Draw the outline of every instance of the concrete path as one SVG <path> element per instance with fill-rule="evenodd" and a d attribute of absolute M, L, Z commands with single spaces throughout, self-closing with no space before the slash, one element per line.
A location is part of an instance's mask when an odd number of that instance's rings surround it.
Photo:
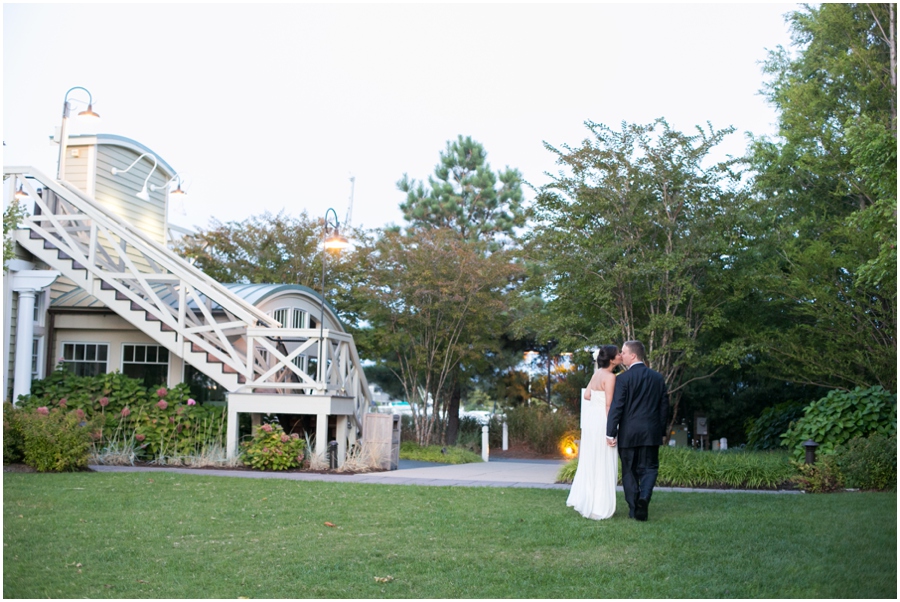
<path fill-rule="evenodd" d="M 145 467 L 93 465 L 89 467 L 98 472 L 166 472 L 180 474 L 201 474 L 205 476 L 224 476 L 250 478 L 271 478 L 304 481 L 316 481 L 387 484 L 396 485 L 538 488 L 547 489 L 569 489 L 571 485 L 556 483 L 556 475 L 565 462 L 552 460 L 525 460 L 504 459 L 485 462 L 455 465 L 400 461 L 399 470 L 351 475 L 292 472 L 288 473 L 217 469 L 213 470 L 165 467 Z M 656 487 L 653 491 L 665 491 L 719 493 L 735 492 L 795 494 L 799 491 L 739 490 L 726 490 Z"/>

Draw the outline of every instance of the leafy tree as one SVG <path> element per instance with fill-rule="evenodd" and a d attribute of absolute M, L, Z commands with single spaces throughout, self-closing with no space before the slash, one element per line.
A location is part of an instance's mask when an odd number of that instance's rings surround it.
<path fill-rule="evenodd" d="M 487 154 L 483 146 L 471 138 L 460 136 L 454 142 L 447 141 L 446 150 L 440 154 L 440 161 L 426 187 L 422 182 L 411 179 L 405 174 L 397 184 L 399 189 L 407 194 L 407 200 L 400 205 L 406 221 L 414 227 L 421 226 L 447 228 L 459 232 L 463 239 L 471 241 L 496 241 L 503 237 L 513 236 L 516 229 L 525 225 L 526 214 L 522 205 L 521 175 L 518 170 L 507 168 L 494 174 L 487 162 Z"/>
<path fill-rule="evenodd" d="M 282 212 L 274 215 L 267 212 L 242 221 L 220 222 L 214 218 L 210 220 L 210 227 L 180 241 L 174 250 L 209 276 L 222 283 L 285 284 L 299 284 L 320 292 L 322 287 L 322 263 L 323 253 L 321 246 L 324 218 L 313 219 L 304 211 L 294 218 Z M 358 268 L 356 255 L 352 248 L 339 253 L 329 253 L 326 265 L 326 297 L 347 324 L 355 324 L 359 318 L 354 309 L 350 291 L 355 281 L 363 276 Z M 341 232 L 361 245 L 366 244 L 367 235 L 364 231 Z"/>
<path fill-rule="evenodd" d="M 780 48 L 770 53 L 764 69 L 770 78 L 763 91 L 779 112 L 779 136 L 775 139 L 752 139 L 751 152 L 757 220 L 746 224 L 754 239 L 753 252 L 743 256 L 742 272 L 755 274 L 754 293 L 767 313 L 755 335 L 769 374 L 788 380 L 844 389 L 880 384 L 889 389 L 896 389 L 896 33 L 895 4 L 824 4 L 791 13 L 788 17 L 796 53 Z"/>
<path fill-rule="evenodd" d="M 466 241 L 454 230 L 435 228 L 411 228 L 408 232 L 388 231 L 365 251 L 365 263 L 369 279 L 356 290 L 369 327 L 357 331 L 355 336 L 387 366 L 402 384 L 406 398 L 413 409 L 416 438 L 420 445 L 429 443 L 441 415 L 447 411 L 454 384 L 452 379 L 460 365 L 472 364 L 488 350 L 496 347 L 497 341 L 493 334 L 502 330 L 506 304 L 502 291 L 515 275 L 516 269 L 505 252 L 485 253 L 484 244 Z"/>
<path fill-rule="evenodd" d="M 707 371 L 693 377 L 704 378 L 714 372 L 714 365 L 733 360 L 743 349 L 726 340 L 699 353 L 699 342 L 706 332 L 719 327 L 725 318 L 725 308 L 738 294 L 733 291 L 732 258 L 744 241 L 737 221 L 743 198 L 737 187 L 740 176 L 732 159 L 710 165 L 709 154 L 731 130 L 698 129 L 696 134 L 688 135 L 672 130 L 662 118 L 648 125 L 623 125 L 619 133 L 593 121 L 586 124 L 593 137 L 577 148 L 544 146 L 557 155 L 557 163 L 564 167 L 549 185 L 542 188 L 536 200 L 537 224 L 529 241 L 529 257 L 535 264 L 529 286 L 546 300 L 547 312 L 524 319 L 518 326 L 536 330 L 544 338 L 557 338 L 563 348 L 575 350 L 637 338 L 645 343 L 652 367 L 665 375 L 676 416 L 687 367 L 707 367 Z"/>
<path fill-rule="evenodd" d="M 16 230 L 18 226 L 25 214 L 25 208 L 14 198 L 3 212 L 3 235 L 4 239 L 3 248 L 3 264 L 5 269 L 7 262 L 14 257 L 14 243 L 11 233 Z"/>
<path fill-rule="evenodd" d="M 518 170 L 507 168 L 495 173 L 487 162 L 487 154 L 483 146 L 469 137 L 458 136 L 455 141 L 449 141 L 427 185 L 405 175 L 397 184 L 399 189 L 406 194 L 406 201 L 400 205 L 409 228 L 441 228 L 456 232 L 463 241 L 478 245 L 484 255 L 504 248 L 514 248 L 516 244 L 516 229 L 525 225 L 526 213 L 522 205 L 522 178 Z M 473 355 L 469 361 L 459 363 L 450 378 L 452 386 L 448 410 L 447 443 L 455 443 L 458 430 L 458 413 L 462 394 L 478 379 L 491 379 L 499 376 L 509 369 L 509 350 L 492 345 L 492 349 L 484 349 L 482 355 Z M 500 338 L 515 349 L 518 345 L 508 337 Z"/>

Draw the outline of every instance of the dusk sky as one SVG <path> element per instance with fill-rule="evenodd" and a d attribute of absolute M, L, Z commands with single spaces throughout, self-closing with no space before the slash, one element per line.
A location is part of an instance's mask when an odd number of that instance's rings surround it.
<path fill-rule="evenodd" d="M 344 220 L 350 195 L 350 176 L 356 177 L 352 225 L 372 228 L 403 220 L 398 207 L 405 197 L 395 186 L 404 173 L 423 181 L 431 174 L 448 140 L 469 135 L 485 146 L 491 168 L 518 167 L 527 182 L 539 187 L 557 167 L 543 143 L 578 146 L 588 133 L 583 123 L 588 119 L 618 129 L 622 123 L 648 123 L 661 116 L 681 132 L 711 122 L 714 128 L 736 127 L 721 152 L 740 156 L 746 148 L 745 133 L 774 134 L 775 113 L 758 93 L 764 81 L 761 65 L 767 50 L 791 43 L 784 17 L 796 4 L 325 4 L 4 4 L 3 8 L 3 117 L 4 165 L 29 165 L 55 176 L 58 147 L 49 140 L 59 125 L 64 94 L 74 85 L 87 88 L 102 119 L 94 131 L 128 137 L 145 144 L 186 178 L 188 197 L 170 208 L 170 222 L 188 227 L 207 227 L 210 217 L 237 222 L 266 211 L 322 217 L 329 206 Z M 78 90 L 70 96 L 79 111 L 87 97 Z M 83 131 L 73 119 L 71 133 Z"/>

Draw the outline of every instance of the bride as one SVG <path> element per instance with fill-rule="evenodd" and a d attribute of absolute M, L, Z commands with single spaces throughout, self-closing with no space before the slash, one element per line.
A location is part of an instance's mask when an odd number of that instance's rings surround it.
<path fill-rule="evenodd" d="M 604 345 L 595 354 L 597 367 L 585 392 L 581 415 L 581 438 L 577 468 L 566 504 L 587 518 L 598 520 L 609 518 L 614 514 L 616 505 L 616 486 L 618 474 L 618 461 L 616 449 L 606 444 L 607 414 L 613 398 L 616 377 L 612 370 L 623 362 L 622 356 L 617 347 L 612 345 Z"/>

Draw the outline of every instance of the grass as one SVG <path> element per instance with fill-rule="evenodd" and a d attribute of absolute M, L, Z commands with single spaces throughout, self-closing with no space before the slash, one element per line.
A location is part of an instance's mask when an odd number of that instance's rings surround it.
<path fill-rule="evenodd" d="M 449 446 L 443 447 L 439 445 L 420 446 L 413 442 L 402 442 L 400 450 L 400 458 L 406 460 L 410 460 L 443 463 L 448 464 L 460 464 L 478 462 L 484 462 L 481 456 L 463 447 L 457 446 Z M 446 453 L 441 453 L 443 449 Z"/>
<path fill-rule="evenodd" d="M 163 473 L 97 473 L 33 474 L 4 473 L 4 598 L 658 598 L 897 598 L 896 493 L 847 493 L 828 495 L 656 492 L 646 524 L 626 519 L 621 493 L 617 515 L 606 521 L 587 521 L 565 506 L 567 490 L 405 486 L 239 478 Z"/>

